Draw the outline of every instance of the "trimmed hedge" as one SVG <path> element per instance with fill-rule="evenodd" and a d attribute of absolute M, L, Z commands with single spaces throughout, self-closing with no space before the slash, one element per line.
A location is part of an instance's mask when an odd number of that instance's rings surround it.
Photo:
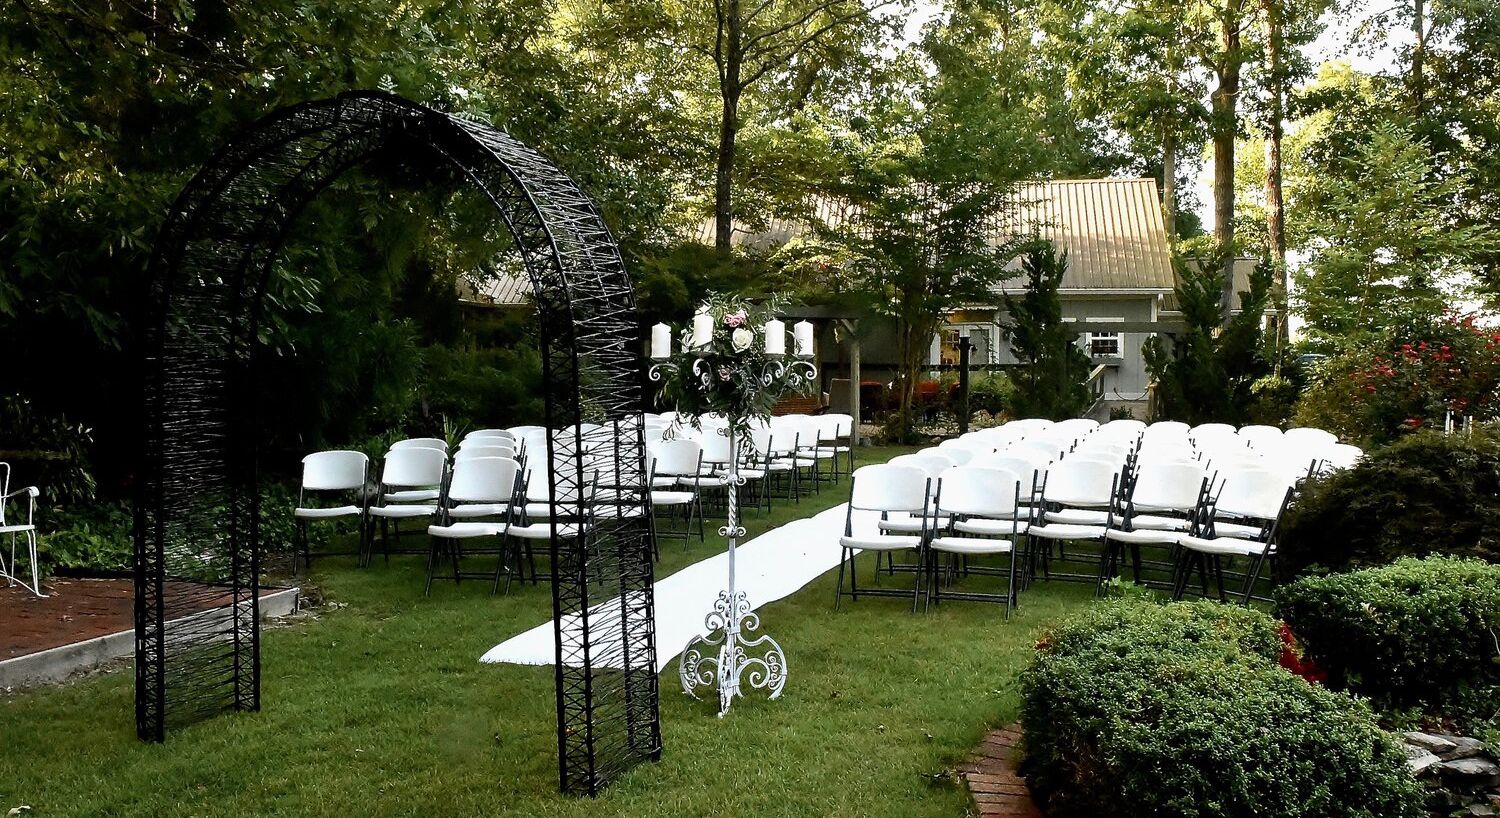
<path fill-rule="evenodd" d="M 1021 770 L 1051 818 L 1178 816 L 1182 818 L 1404 818 L 1424 815 L 1422 789 L 1406 769 L 1404 752 L 1377 726 L 1370 709 L 1344 694 L 1316 687 L 1274 665 L 1282 647 L 1274 619 L 1255 611 L 1205 602 L 1162 605 L 1133 601 L 1100 606 L 1043 636 L 1034 662 L 1023 677 L 1026 758 Z"/>
<path fill-rule="evenodd" d="M 1355 467 L 1306 482 L 1284 520 L 1276 565 L 1281 581 L 1289 581 L 1317 566 L 1331 571 L 1388 564 L 1401 557 L 1440 554 L 1476 557 L 1500 563 L 1500 438 L 1491 427 L 1480 427 L 1471 435 L 1418 432 L 1392 445 L 1373 451 Z"/>
<path fill-rule="evenodd" d="M 1311 659 L 1329 674 L 1328 684 L 1371 697 L 1377 705 L 1390 708 L 1418 708 L 1425 714 L 1450 716 L 1466 723 L 1491 719 L 1500 708 L 1500 645 L 1500 567 L 1481 561 L 1438 557 L 1423 559 L 1406 558 L 1388 566 L 1323 577 L 1309 577 L 1277 589 L 1278 612 L 1289 623 Z"/>

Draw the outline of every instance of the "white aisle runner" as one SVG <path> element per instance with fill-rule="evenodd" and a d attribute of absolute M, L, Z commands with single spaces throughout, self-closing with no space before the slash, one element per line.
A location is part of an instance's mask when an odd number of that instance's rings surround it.
<path fill-rule="evenodd" d="M 808 518 L 794 521 L 755 538 L 737 548 L 737 587 L 746 594 L 753 609 L 790 595 L 840 563 L 838 539 L 843 533 L 846 503 Z M 689 566 L 655 584 L 656 645 L 658 673 L 672 661 L 693 637 L 706 635 L 704 620 L 727 581 L 727 551 Z M 482 656 L 481 662 L 547 665 L 555 662 L 556 650 L 553 622 L 549 621 L 501 643 Z M 617 601 L 595 606 L 606 611 L 619 606 Z M 776 623 L 768 621 L 764 626 L 774 634 Z M 668 541 L 662 547 L 675 547 Z"/>

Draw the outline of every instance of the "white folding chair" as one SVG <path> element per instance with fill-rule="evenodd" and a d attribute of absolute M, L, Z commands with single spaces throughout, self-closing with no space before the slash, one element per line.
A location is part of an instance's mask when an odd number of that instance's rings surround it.
<path fill-rule="evenodd" d="M 698 535 L 701 541 L 705 538 L 702 507 L 696 480 L 701 471 L 702 447 L 696 440 L 676 439 L 653 444 L 648 448 L 654 459 L 654 468 L 651 481 L 653 509 L 658 505 L 675 509 L 681 507 L 680 494 L 687 494 L 689 498 L 683 527 L 680 531 L 674 528 L 665 529 L 666 536 L 683 538 L 685 549 L 695 514 L 698 519 Z"/>
<path fill-rule="evenodd" d="M 844 581 L 847 570 L 850 586 L 848 596 L 857 601 L 860 595 L 905 596 L 904 592 L 893 589 L 875 588 L 861 592 L 857 583 L 856 558 L 859 553 L 871 551 L 877 554 L 911 550 L 916 556 L 918 565 L 922 564 L 928 533 L 924 528 L 913 534 L 892 534 L 883 530 L 878 523 L 856 534 L 855 511 L 879 513 L 882 522 L 889 514 L 899 514 L 921 521 L 929 519 L 931 480 L 923 470 L 910 466 L 881 464 L 861 467 L 852 476 L 844 535 L 840 538 L 841 558 L 835 605 L 836 611 L 845 593 Z M 912 609 L 914 613 L 923 587 L 922 571 L 916 571 L 912 596 Z"/>
<path fill-rule="evenodd" d="M 1027 523 L 1018 519 L 1017 511 L 1022 489 L 1020 477 L 1012 472 L 995 469 L 959 466 L 945 470 L 940 480 L 935 511 L 951 520 L 944 532 L 929 541 L 931 572 L 930 601 L 940 602 L 943 596 L 967 600 L 1004 602 L 1006 619 L 1016 603 L 1016 540 L 1027 532 Z M 961 563 L 962 573 L 997 574 L 1007 577 L 1006 592 L 1003 596 L 969 591 L 944 592 L 937 554 L 948 554 Z M 969 565 L 969 558 L 1004 554 L 1009 558 L 1004 573 Z M 960 572 L 960 563 L 952 566 L 955 576 Z"/>
<path fill-rule="evenodd" d="M 504 532 L 506 537 L 522 540 L 522 544 L 514 550 L 515 570 L 519 573 L 524 561 L 530 567 L 532 584 L 536 585 L 543 578 L 551 578 L 551 571 L 544 576 L 537 571 L 535 541 L 574 540 L 588 537 L 594 527 L 598 483 L 588 471 L 579 476 L 571 462 L 554 463 L 552 477 L 557 483 L 555 491 L 547 471 L 534 460 L 527 468 L 523 483 L 526 501 L 519 521 L 513 521 Z"/>
<path fill-rule="evenodd" d="M 1031 542 L 1037 548 L 1046 547 L 1042 557 L 1043 575 L 1051 579 L 1052 542 L 1058 543 L 1060 560 L 1068 561 L 1064 543 L 1093 541 L 1103 545 L 1107 516 L 1114 510 L 1120 474 L 1110 463 L 1082 458 L 1070 458 L 1050 465 L 1044 477 L 1039 499 L 1028 532 Z M 1061 579 L 1090 580 L 1096 582 L 1096 592 L 1101 590 L 1098 569 L 1092 574 L 1066 573 L 1055 575 Z M 1101 547 L 1099 559 L 1104 560 L 1106 549 Z M 1073 521 L 1098 519 L 1098 523 Z"/>
<path fill-rule="evenodd" d="M 1170 559 L 1160 565 L 1175 565 L 1176 545 L 1193 524 L 1195 513 L 1203 502 L 1209 487 L 1209 476 L 1203 464 L 1193 461 L 1147 461 L 1140 465 L 1117 512 L 1110 515 L 1105 536 L 1110 556 L 1102 582 L 1118 575 L 1123 548 L 1130 548 L 1134 580 L 1140 584 L 1143 562 L 1140 548 L 1147 545 L 1164 546 L 1171 548 Z"/>
<path fill-rule="evenodd" d="M 349 517 L 355 518 L 359 529 L 357 557 L 362 565 L 367 559 L 369 457 L 362 452 L 342 450 L 333 450 L 310 454 L 303 458 L 303 470 L 297 505 L 294 510 L 298 542 L 305 566 L 310 567 L 312 557 L 307 528 L 310 521 L 323 521 Z M 353 502 L 334 506 L 318 506 L 307 503 L 315 494 L 325 492 L 354 493 Z M 332 555 L 336 552 L 326 552 L 318 556 Z"/>
<path fill-rule="evenodd" d="M 10 490 L 11 468 L 8 463 L 0 462 L 0 535 L 8 535 L 10 542 L 10 558 L 8 564 L 0 558 L 0 577 L 5 578 L 10 586 L 20 583 L 38 597 L 47 597 L 41 592 L 39 579 L 40 573 L 37 532 L 35 524 L 35 508 L 40 492 L 34 485 Z M 31 575 L 31 584 L 26 584 L 18 575 L 17 550 L 18 542 L 24 542 Z M 25 497 L 25 518 L 18 518 L 15 514 L 7 515 L 7 507 L 13 499 Z"/>
<path fill-rule="evenodd" d="M 389 561 L 391 533 L 394 526 L 395 538 L 399 541 L 401 520 L 431 519 L 437 512 L 439 499 L 446 472 L 446 458 L 440 450 L 422 447 L 409 447 L 391 450 L 385 457 L 376 491 L 378 502 L 369 508 L 369 516 L 380 523 L 382 548 L 385 561 Z M 372 557 L 373 545 L 367 558 Z"/>
<path fill-rule="evenodd" d="M 507 572 L 507 593 L 510 585 L 505 536 L 510 526 L 518 487 L 519 462 L 506 458 L 475 458 L 455 463 L 440 505 L 438 522 L 428 526 L 429 542 L 425 595 L 429 595 L 439 561 L 445 556 L 451 561 L 452 574 L 441 578 L 451 579 L 457 584 L 464 578 L 491 578 L 491 596 L 498 592 L 501 572 Z M 463 542 L 494 537 L 501 538 L 494 549 L 468 548 L 470 554 L 496 554 L 495 570 L 489 575 L 461 571 L 461 562 L 465 549 Z"/>
<path fill-rule="evenodd" d="M 426 437 L 424 438 L 413 438 L 400 440 L 393 443 L 390 448 L 393 450 L 403 448 L 415 447 L 416 448 L 431 448 L 440 449 L 446 452 L 448 448 L 446 440 L 436 438 Z"/>
<path fill-rule="evenodd" d="M 1252 565 L 1244 574 L 1241 604 L 1248 604 L 1265 563 L 1275 559 L 1280 520 L 1292 495 L 1294 484 L 1280 471 L 1262 467 L 1247 467 L 1220 473 L 1218 494 L 1206 501 L 1203 509 L 1198 512 L 1193 530 L 1181 538 L 1173 597 L 1182 598 L 1195 565 L 1199 569 L 1205 596 L 1210 570 L 1214 575 L 1220 600 L 1224 599 L 1223 557 L 1247 557 Z"/>

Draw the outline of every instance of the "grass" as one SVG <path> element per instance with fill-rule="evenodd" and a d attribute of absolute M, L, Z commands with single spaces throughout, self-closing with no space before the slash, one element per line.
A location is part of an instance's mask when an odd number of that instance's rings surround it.
<path fill-rule="evenodd" d="M 790 676 L 783 698 L 773 703 L 753 692 L 720 721 L 713 705 L 681 694 L 674 662 L 662 676 L 663 759 L 626 774 L 596 801 L 557 794 L 552 668 L 480 665 L 481 652 L 551 616 L 546 587 L 517 586 L 507 598 L 489 598 L 487 583 L 443 584 L 423 598 L 421 558 L 404 556 L 365 572 L 334 559 L 317 563 L 312 577 L 340 607 L 329 607 L 315 620 L 264 633 L 263 712 L 225 716 L 181 729 L 160 746 L 134 739 L 130 673 L 121 670 L 50 689 L 0 696 L 0 811 L 27 804 L 34 816 L 350 816 L 419 815 L 632 816 L 962 816 L 970 798 L 946 772 L 976 744 L 987 727 L 1014 720 L 1019 706 L 1017 679 L 1040 627 L 1089 600 L 1092 587 L 1040 583 L 1022 595 L 1019 615 L 1006 624 L 997 605 L 950 602 L 924 616 L 912 616 L 907 600 L 870 598 L 832 610 L 835 571 L 762 610 L 764 626 L 787 648 Z M 847 499 L 846 482 L 796 506 L 786 503 L 746 520 L 750 536 Z M 659 577 L 722 549 L 710 533 L 709 543 L 664 541 Z M 863 451 L 867 461 L 887 460 L 897 449 Z"/>

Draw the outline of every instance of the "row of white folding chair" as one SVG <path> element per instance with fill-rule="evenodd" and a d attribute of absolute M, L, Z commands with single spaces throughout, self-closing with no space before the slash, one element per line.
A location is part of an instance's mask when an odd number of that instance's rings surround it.
<path fill-rule="evenodd" d="M 844 535 L 839 538 L 842 552 L 835 607 L 844 595 L 845 570 L 852 579 L 854 557 L 861 552 L 891 553 L 910 550 L 920 555 L 924 548 L 967 556 L 1014 553 L 1014 536 L 1025 531 L 1016 512 L 1016 499 L 1021 495 L 1021 481 L 1016 475 L 998 470 L 948 465 L 934 478 L 930 469 L 945 459 L 943 455 L 918 453 L 895 458 L 889 463 L 862 467 L 853 474 Z M 1007 617 L 1015 597 L 1015 564 L 1012 558 L 1006 595 L 950 594 L 961 598 L 999 598 L 1007 604 Z M 881 516 L 873 532 L 855 531 L 854 512 L 878 512 Z M 928 576 L 926 566 L 920 560 L 912 594 L 914 610 Z M 856 582 L 851 595 L 902 595 L 906 592 L 884 589 L 859 591 Z M 945 479 L 949 482 L 945 498 L 941 489 Z"/>

